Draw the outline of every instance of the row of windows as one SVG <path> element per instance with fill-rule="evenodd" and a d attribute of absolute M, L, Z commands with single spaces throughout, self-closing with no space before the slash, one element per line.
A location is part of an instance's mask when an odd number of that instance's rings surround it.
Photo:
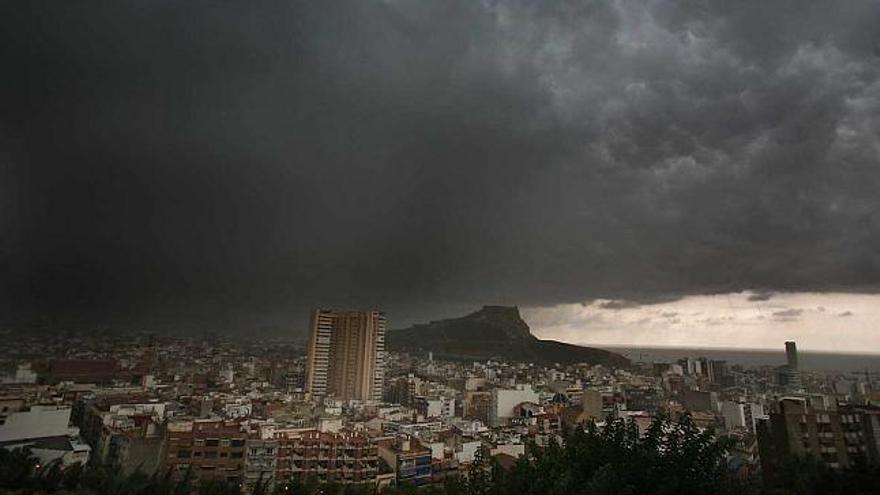
<path fill-rule="evenodd" d="M 212 439 L 194 439 L 194 445 L 198 446 L 213 447 L 242 447 L 246 444 L 244 439 Z"/>
<path fill-rule="evenodd" d="M 178 450 L 177 457 L 180 458 L 203 457 L 209 459 L 220 458 L 224 458 L 228 457 L 234 459 L 239 459 L 243 457 L 243 453 L 239 451 L 230 453 L 226 452 L 210 451 L 200 451 Z"/>
<path fill-rule="evenodd" d="M 250 454 L 253 455 L 273 455 L 275 451 L 274 448 L 266 448 L 261 454 L 260 449 L 256 448 L 251 448 L 250 450 Z"/>

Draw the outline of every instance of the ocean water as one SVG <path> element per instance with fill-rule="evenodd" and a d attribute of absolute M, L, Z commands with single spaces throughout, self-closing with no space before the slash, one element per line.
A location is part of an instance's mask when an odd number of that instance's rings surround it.
<path fill-rule="evenodd" d="M 730 365 L 739 364 L 746 367 L 769 366 L 778 366 L 786 363 L 786 356 L 783 348 L 778 351 L 761 349 L 734 349 L 712 348 L 705 349 L 693 348 L 604 346 L 608 350 L 619 353 L 634 361 L 655 362 L 672 362 L 685 357 L 704 357 L 715 360 L 725 360 Z M 880 372 L 880 354 L 860 354 L 798 351 L 800 369 L 827 372 L 839 371 L 844 372 Z"/>

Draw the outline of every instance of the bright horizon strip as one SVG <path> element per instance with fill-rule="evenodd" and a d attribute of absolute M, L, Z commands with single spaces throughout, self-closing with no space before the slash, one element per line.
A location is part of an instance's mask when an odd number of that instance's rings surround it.
<path fill-rule="evenodd" d="M 871 354 L 880 354 L 880 294 L 785 292 L 771 293 L 768 300 L 754 292 L 688 296 L 676 301 L 616 308 L 602 306 L 609 300 L 599 300 L 586 304 L 566 304 L 549 307 L 523 308 L 523 316 L 536 336 L 580 345 L 622 347 L 720 348 L 750 350 L 779 350 L 786 340 L 795 340 L 802 351 Z"/>

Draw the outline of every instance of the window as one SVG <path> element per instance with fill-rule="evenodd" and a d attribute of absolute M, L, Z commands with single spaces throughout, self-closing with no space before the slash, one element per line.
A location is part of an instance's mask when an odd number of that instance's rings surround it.
<path fill-rule="evenodd" d="M 243 453 L 241 452 L 232 452 L 230 457 L 234 459 L 239 459 L 243 457 Z"/>
<path fill-rule="evenodd" d="M 244 439 L 233 439 L 231 442 L 231 446 L 234 447 L 242 447 L 246 444 Z"/>
<path fill-rule="evenodd" d="M 231 446 L 230 445 L 230 440 L 228 439 L 224 439 L 220 440 L 220 446 L 225 447 Z"/>
<path fill-rule="evenodd" d="M 180 458 L 190 458 L 191 456 L 191 451 L 187 450 L 179 450 L 177 453 L 177 457 Z"/>
<path fill-rule="evenodd" d="M 205 453 L 205 458 L 212 459 L 217 458 L 217 452 L 215 451 L 208 451 L 206 452 Z"/>
<path fill-rule="evenodd" d="M 209 439 L 205 440 L 205 445 L 209 447 L 215 447 L 219 446 L 219 440 L 217 439 Z"/>

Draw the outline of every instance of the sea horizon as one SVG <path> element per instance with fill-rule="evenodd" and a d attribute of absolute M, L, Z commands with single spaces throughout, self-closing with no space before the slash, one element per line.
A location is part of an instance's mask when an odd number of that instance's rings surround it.
<path fill-rule="evenodd" d="M 679 359 L 689 357 L 705 357 L 710 359 L 727 361 L 729 365 L 739 364 L 748 367 L 785 365 L 785 348 L 776 349 L 758 348 L 750 349 L 744 348 L 660 346 L 601 345 L 596 347 L 619 353 L 634 361 L 653 362 L 673 362 Z M 800 349 L 798 353 L 801 369 L 809 371 L 872 372 L 880 373 L 880 354 L 872 353 L 857 353 L 849 351 L 815 350 L 806 350 Z"/>

